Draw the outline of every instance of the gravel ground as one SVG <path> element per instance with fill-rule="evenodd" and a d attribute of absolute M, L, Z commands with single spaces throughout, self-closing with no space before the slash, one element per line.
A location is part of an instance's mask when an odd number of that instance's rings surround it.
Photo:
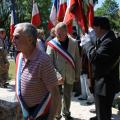
<path fill-rule="evenodd" d="M 92 117 L 96 115 L 93 113 L 88 112 L 91 110 L 89 109 L 94 109 L 95 107 L 95 105 L 94 104 L 90 105 L 88 105 L 86 104 L 86 100 L 78 100 L 78 98 L 77 97 L 73 97 L 73 93 L 72 95 L 72 99 L 70 111 L 71 111 L 71 115 L 74 119 L 75 120 L 88 120 Z M 118 111 L 118 110 L 113 108 L 112 111 L 113 115 L 112 120 L 120 120 L 120 111 Z M 14 83 L 15 85 L 14 81 L 14 80 L 10 82 L 12 83 L 10 83 L 13 90 L 14 92 Z M 62 116 L 62 119 L 60 120 L 65 120 Z M 120 92 L 119 94 L 118 97 L 120 94 Z"/>
<path fill-rule="evenodd" d="M 82 101 L 78 100 L 79 99 L 75 97 L 74 98 L 72 94 L 72 101 L 70 111 L 71 109 L 71 115 L 74 119 L 75 120 L 89 120 L 90 118 L 95 116 L 95 114 L 94 113 L 90 113 L 89 111 L 90 109 L 94 109 L 95 107 L 95 105 L 94 104 L 90 105 L 87 105 L 85 100 L 80 100 Z M 113 108 L 112 110 L 113 114 L 112 120 L 120 120 L 120 111 L 117 110 Z M 63 117 L 62 120 L 65 120 Z"/>

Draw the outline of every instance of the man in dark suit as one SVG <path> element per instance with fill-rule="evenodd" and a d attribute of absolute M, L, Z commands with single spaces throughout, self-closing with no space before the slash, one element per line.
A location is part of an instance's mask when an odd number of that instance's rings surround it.
<path fill-rule="evenodd" d="M 91 39 L 89 35 L 85 35 L 84 39 L 81 40 L 81 45 L 85 51 L 87 55 L 88 58 L 92 64 L 93 68 L 94 80 L 94 87 L 93 85 L 95 101 L 96 111 L 96 116 L 92 118 L 89 119 L 92 120 L 111 120 L 112 109 L 111 111 L 111 109 L 115 94 L 119 91 L 119 66 L 118 62 L 116 65 L 116 61 L 118 60 L 120 52 L 119 54 L 119 51 L 120 45 L 118 40 L 117 40 L 113 31 L 111 31 L 109 20 L 105 17 L 95 17 L 94 20 L 93 24 L 93 28 L 96 34 L 97 40 L 96 45 L 93 45 L 92 39 Z"/>

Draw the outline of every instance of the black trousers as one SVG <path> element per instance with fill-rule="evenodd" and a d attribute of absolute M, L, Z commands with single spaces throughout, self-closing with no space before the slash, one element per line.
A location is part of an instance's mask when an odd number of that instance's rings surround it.
<path fill-rule="evenodd" d="M 110 92 L 112 91 L 108 92 L 106 96 L 96 95 L 95 94 L 95 99 L 96 113 L 98 120 L 111 120 L 112 112 L 112 104 L 114 99 L 115 93 L 116 92 Z"/>

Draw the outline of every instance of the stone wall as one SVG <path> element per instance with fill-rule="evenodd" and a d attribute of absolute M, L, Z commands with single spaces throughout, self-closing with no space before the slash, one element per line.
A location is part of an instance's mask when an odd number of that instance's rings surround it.
<path fill-rule="evenodd" d="M 14 85 L 12 86 L 13 85 L 9 86 L 6 90 L 5 88 L 0 88 L 0 120 L 21 120 L 20 115 L 20 108 L 15 95 Z"/>

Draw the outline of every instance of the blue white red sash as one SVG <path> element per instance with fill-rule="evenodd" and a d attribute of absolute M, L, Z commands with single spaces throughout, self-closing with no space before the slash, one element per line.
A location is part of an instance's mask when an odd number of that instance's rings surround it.
<path fill-rule="evenodd" d="M 22 66 L 22 62 L 23 54 L 21 53 L 19 53 L 16 60 L 16 93 L 22 109 L 23 116 L 25 120 L 34 120 L 39 117 L 43 115 L 48 114 L 50 106 L 51 98 L 51 94 L 49 93 L 46 95 L 42 101 L 36 108 L 33 112 L 32 115 L 28 112 L 28 108 L 29 109 L 25 102 L 23 100 L 21 94 L 21 76 Z"/>
<path fill-rule="evenodd" d="M 57 38 L 53 38 L 55 39 L 50 40 L 47 44 L 53 48 L 59 52 L 57 53 L 59 53 L 71 64 L 74 69 L 75 69 L 74 59 L 72 57 L 69 52 L 64 49 L 61 45 L 59 41 L 58 42 Z"/>

